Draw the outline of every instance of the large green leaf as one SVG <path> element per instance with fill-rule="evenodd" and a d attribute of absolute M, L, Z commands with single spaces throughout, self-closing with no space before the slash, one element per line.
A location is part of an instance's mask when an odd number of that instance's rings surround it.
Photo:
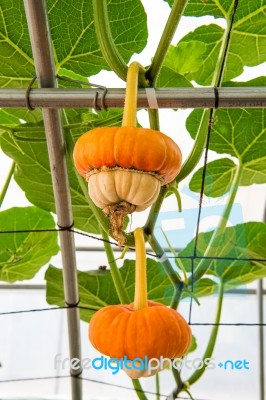
<path fill-rule="evenodd" d="M 9 113 L 5 110 L 4 109 L 0 109 L 0 125 L 4 125 L 9 127 L 13 126 L 17 126 L 21 123 L 18 117 Z M 3 127 L 0 126 L 0 131 L 2 131 L 4 130 Z"/>
<path fill-rule="evenodd" d="M 97 73 L 102 69 L 109 69 L 100 51 L 98 44 L 94 27 L 92 1 L 74 0 L 60 0 L 56 2 L 49 0 L 47 6 L 56 64 L 57 73 L 64 68 L 85 76 L 90 76 Z M 25 87 L 35 74 L 30 42 L 23 4 L 22 0 L 1 0 L 0 27 L 0 43 L 1 47 L 0 58 L 0 87 Z M 134 52 L 139 53 L 146 44 L 147 38 L 146 14 L 140 0 L 131 1 L 119 0 L 114 2 L 109 0 L 107 4 L 111 30 L 114 41 L 121 55 L 127 62 Z"/>
<path fill-rule="evenodd" d="M 262 63 L 266 61 L 266 5 L 265 1 L 257 0 L 248 0 L 244 2 L 238 2 L 237 10 L 234 19 L 233 28 L 231 34 L 230 43 L 223 80 L 229 81 L 243 72 L 244 66 L 254 66 Z M 215 24 L 211 24 L 206 26 L 201 26 L 183 37 L 180 43 L 196 41 L 206 45 L 206 50 L 203 56 L 205 61 L 198 64 L 197 70 L 192 71 L 186 75 L 187 79 L 194 80 L 201 85 L 209 85 L 213 84 L 212 79 L 216 68 L 223 39 L 224 29 Z M 214 0 L 206 1 L 196 0 L 189 3 L 185 11 L 185 15 L 195 16 L 206 15 L 213 15 L 216 17 L 224 17 L 229 28 L 235 0 L 226 0 L 218 1 Z M 189 59 L 190 55 L 188 50 L 187 56 Z"/>
<path fill-rule="evenodd" d="M 242 81 L 240 82 L 233 81 L 223 82 L 223 85 L 221 86 L 228 87 L 247 87 L 266 86 L 266 76 L 261 76 L 251 80 L 243 82 Z"/>
<path fill-rule="evenodd" d="M 213 275 L 222 279 L 225 285 L 225 289 L 228 290 L 234 287 L 247 284 L 255 280 L 266 276 L 266 224 L 258 222 L 249 222 L 251 223 L 240 224 L 233 227 L 226 228 L 223 234 L 215 240 L 212 247 L 216 249 L 217 256 L 225 259 L 205 260 L 202 266 L 207 275 Z M 210 241 L 213 231 L 204 233 L 200 233 L 198 237 L 197 246 L 197 254 L 198 258 L 194 260 L 194 268 L 197 268 L 200 261 L 200 257 L 204 255 Z M 195 243 L 194 238 L 179 254 L 179 256 L 193 256 Z M 191 272 L 191 264 L 190 260 L 182 259 L 187 271 Z M 216 286 L 210 281 L 210 290 L 215 290 Z M 196 287 L 195 292 L 197 295 Z M 247 261 L 242 259 L 248 259 Z"/>
<path fill-rule="evenodd" d="M 40 268 L 48 262 L 59 250 L 57 242 L 57 232 L 17 232 L 20 230 L 49 230 L 55 228 L 55 223 L 50 213 L 44 211 L 35 207 L 27 207 L 25 208 L 13 208 L 0 212 L 0 222 L 1 232 L 8 231 L 11 233 L 0 233 L 1 238 L 0 255 L 0 280 L 5 281 L 10 283 L 19 280 L 24 280 L 33 278 Z"/>
<path fill-rule="evenodd" d="M 24 109 L 8 108 L 4 109 L 4 108 L 0 110 L 0 124 L 3 125 L 9 125 L 7 122 L 5 122 L 4 115 L 8 116 L 9 119 L 13 118 L 13 122 L 10 126 L 21 126 L 21 128 L 26 127 L 23 122 L 31 124 L 41 124 L 42 119 L 43 119 L 41 110 L 37 108 L 33 110 Z"/>
<path fill-rule="evenodd" d="M 80 302 L 80 306 L 87 307 L 93 310 L 85 310 L 81 309 L 81 318 L 88 322 L 94 312 L 107 305 L 114 304 L 119 304 L 119 300 L 109 271 L 94 270 L 85 272 L 78 272 L 78 279 Z M 152 259 L 147 259 L 147 270 L 148 292 L 149 299 L 160 302 L 164 304 L 169 304 L 173 291 L 172 285 L 160 264 Z M 50 266 L 46 273 L 47 287 L 47 300 L 49 304 L 55 304 L 60 306 L 64 305 L 63 283 L 62 270 L 54 267 Z M 135 269 L 134 267 L 135 263 L 133 260 L 125 260 L 123 265 L 120 269 L 121 276 L 131 301 L 133 301 L 134 295 Z"/>
<path fill-rule="evenodd" d="M 15 139 L 13 135 L 9 135 L 6 131 L 0 138 L 1 148 L 5 153 L 16 161 L 16 167 L 14 175 L 15 179 L 18 184 L 25 192 L 26 196 L 31 203 L 45 210 L 55 212 L 55 207 L 52 184 L 46 141 L 43 132 L 38 130 L 31 134 L 34 140 L 41 140 L 39 141 L 32 141 L 29 137 L 23 140 Z M 75 227 L 90 232 L 95 233 L 99 233 L 99 228 L 95 218 L 90 209 L 81 189 L 75 173 L 73 165 L 69 157 L 67 156 L 69 176 L 71 196 L 72 198 L 73 212 L 75 223 Z"/>
<path fill-rule="evenodd" d="M 266 113 L 264 109 L 221 109 L 216 111 L 214 123 L 212 127 L 209 146 L 210 149 L 222 154 L 226 153 L 237 158 L 243 167 L 243 172 L 240 184 L 244 186 L 256 183 L 259 184 L 266 182 L 266 134 L 265 119 Z M 217 160 L 207 164 L 206 177 L 204 192 L 206 195 L 214 197 L 223 195 L 229 190 L 233 179 L 236 168 L 235 163 L 231 160 L 223 158 L 222 160 Z M 201 119 L 202 110 L 194 110 L 187 119 L 187 127 L 192 137 L 195 137 L 195 131 Z M 191 190 L 198 192 L 201 190 L 202 167 L 194 175 L 190 184 Z"/>
<path fill-rule="evenodd" d="M 230 159 L 226 158 L 222 158 L 214 161 L 207 164 L 204 188 L 204 195 L 211 197 L 219 197 L 223 195 L 230 190 L 237 168 L 236 164 Z M 265 163 L 258 162 L 256 165 L 256 168 L 251 168 L 243 166 L 243 173 L 240 180 L 239 185 L 242 186 L 248 186 L 255 183 L 266 183 L 266 176 Z M 189 184 L 190 189 L 195 192 L 200 192 L 201 188 L 202 176 L 203 172 L 203 168 L 200 168 L 193 176 Z"/>
<path fill-rule="evenodd" d="M 185 10 L 184 15 L 189 16 L 199 17 L 200 16 L 211 15 L 218 18 L 225 17 L 229 14 L 231 8 L 234 2 L 233 0 L 192 0 L 194 1 L 189 1 Z M 170 3 L 173 3 L 173 0 L 169 0 Z"/>
<path fill-rule="evenodd" d="M 113 304 L 119 304 L 119 300 L 111 276 L 110 271 L 101 269 L 84 272 L 78 271 L 78 283 L 81 311 L 81 318 L 86 321 L 89 321 L 95 311 L 105 306 Z M 160 302 L 169 306 L 173 293 L 173 287 L 161 264 L 154 260 L 147 258 L 147 279 L 148 299 Z M 61 269 L 50 266 L 46 272 L 45 278 L 47 282 L 47 287 L 46 296 L 48 304 L 55 304 L 62 307 L 64 303 L 63 278 Z M 134 298 L 135 276 L 134 260 L 125 260 L 123 265 L 120 269 L 121 276 L 131 302 Z M 194 288 L 198 296 L 205 296 L 213 294 L 216 290 L 217 284 L 209 278 L 204 278 L 194 284 Z M 183 298 L 189 298 L 191 294 L 187 291 L 183 293 Z M 88 310 L 82 308 L 88 308 Z"/>
<path fill-rule="evenodd" d="M 193 68 L 198 69 L 198 64 L 202 61 L 201 57 L 205 50 L 205 45 L 200 42 L 193 42 L 189 43 L 182 43 L 176 46 L 170 46 L 165 59 L 156 83 L 158 87 L 188 87 L 193 85 L 184 77 L 184 74 L 188 73 L 189 71 L 193 71 Z M 186 57 L 188 52 L 190 53 L 190 57 Z"/>

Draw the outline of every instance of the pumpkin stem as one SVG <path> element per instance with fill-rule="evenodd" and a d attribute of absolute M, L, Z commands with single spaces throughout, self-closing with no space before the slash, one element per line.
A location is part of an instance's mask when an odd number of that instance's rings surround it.
<path fill-rule="evenodd" d="M 133 205 L 125 201 L 121 201 L 121 202 L 114 204 L 108 205 L 102 209 L 103 213 L 107 216 L 109 217 L 112 234 L 115 240 L 117 240 L 118 244 L 121 248 L 125 243 L 125 238 L 122 232 L 124 227 L 124 219 L 126 215 L 130 214 L 135 211 L 136 206 Z"/>
<path fill-rule="evenodd" d="M 146 264 L 146 256 L 145 243 L 144 236 L 142 228 L 136 228 L 134 232 L 135 243 L 136 251 L 136 255 L 135 278 L 135 287 L 134 306 L 134 310 L 139 310 L 144 308 L 148 306 L 147 295 L 147 287 Z"/>
<path fill-rule="evenodd" d="M 138 83 L 139 73 L 145 73 L 145 71 L 141 64 L 137 62 L 132 62 L 128 68 L 127 76 L 126 91 L 124 109 L 122 124 L 122 126 L 131 126 L 136 127 L 137 100 L 138 88 Z"/>

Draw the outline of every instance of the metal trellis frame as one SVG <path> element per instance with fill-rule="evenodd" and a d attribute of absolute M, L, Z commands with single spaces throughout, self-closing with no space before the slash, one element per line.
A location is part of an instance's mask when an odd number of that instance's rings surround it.
<path fill-rule="evenodd" d="M 74 234 L 66 229 L 59 232 L 62 259 L 65 301 L 68 307 L 67 312 L 69 347 L 70 359 L 77 359 L 81 361 L 77 369 L 70 369 L 72 392 L 72 400 L 82 400 L 82 380 L 75 378 L 82 373 L 81 359 L 80 321 L 79 310 L 76 306 L 79 301 L 76 266 L 76 260 L 74 238 Z M 44 107 L 42 110 L 46 135 L 55 202 L 57 218 L 59 227 L 64 228 L 70 227 L 73 223 L 72 209 L 65 153 L 65 148 L 62 123 L 60 112 L 58 109 Z M 30 36 L 38 83 L 40 87 L 52 88 L 56 87 L 55 68 L 45 0 L 24 0 L 24 4 Z"/>
<path fill-rule="evenodd" d="M 229 87 L 215 88 L 210 87 L 206 88 L 154 88 L 155 94 L 159 108 L 216 108 L 255 108 L 261 108 L 266 107 L 266 92 L 265 87 Z M 55 83 L 53 87 L 46 85 L 42 88 L 30 90 L 30 103 L 32 107 L 59 108 L 82 108 L 84 107 L 93 108 L 95 104 L 95 95 L 98 89 L 76 88 L 55 88 Z M 0 89 L 0 107 L 20 108 L 24 108 L 28 106 L 27 99 L 27 89 L 5 89 Z M 125 89 L 113 88 L 108 88 L 104 101 L 107 108 L 122 108 L 124 105 L 125 93 Z M 138 94 L 138 108 L 147 108 L 149 104 L 146 89 L 139 89 Z M 57 79 L 54 72 L 53 80 Z M 99 97 L 103 95 L 100 91 Z"/>

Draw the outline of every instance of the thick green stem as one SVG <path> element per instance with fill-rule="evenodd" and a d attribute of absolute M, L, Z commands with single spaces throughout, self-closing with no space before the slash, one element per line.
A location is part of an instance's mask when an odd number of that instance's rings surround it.
<path fill-rule="evenodd" d="M 165 271 L 174 287 L 174 292 L 171 303 L 171 308 L 176 309 L 179 303 L 182 293 L 182 291 L 184 284 L 179 277 L 177 273 L 172 266 L 167 256 L 164 257 L 164 252 L 161 246 L 153 234 L 152 234 L 148 236 L 148 240 L 152 248 L 157 255 L 161 255 L 162 259 L 161 258 L 160 262 L 163 266 Z"/>
<path fill-rule="evenodd" d="M 13 161 L 10 168 L 4 184 L 4 185 L 0 194 L 0 209 L 1 207 L 5 197 L 11 180 L 14 172 L 15 166 L 16 165 L 15 161 Z"/>
<path fill-rule="evenodd" d="M 231 187 L 231 192 L 228 198 L 226 207 L 222 216 L 219 224 L 217 228 L 214 232 L 209 242 L 206 250 L 204 254 L 205 257 L 217 257 L 221 250 L 220 246 L 213 246 L 217 239 L 224 231 L 233 206 L 241 178 L 243 169 L 241 164 L 238 165 L 235 175 L 234 180 Z M 198 264 L 194 271 L 193 276 L 191 275 L 188 282 L 189 285 L 192 285 L 193 282 L 200 279 L 204 274 L 211 266 L 212 261 L 203 258 Z"/>
<path fill-rule="evenodd" d="M 187 177 L 194 169 L 197 165 L 201 157 L 206 146 L 207 137 L 208 129 L 210 129 L 209 125 L 211 117 L 212 110 L 206 108 L 203 113 L 202 117 L 195 139 L 194 145 L 192 150 L 190 154 L 184 163 L 178 175 L 175 180 L 177 184 Z"/>
<path fill-rule="evenodd" d="M 184 387 L 184 384 L 181 378 L 180 371 L 174 368 L 172 368 L 172 373 L 176 383 L 177 387 L 174 392 L 173 394 L 173 398 L 176 398 L 177 394 L 181 392 Z"/>
<path fill-rule="evenodd" d="M 147 72 L 146 75 L 150 82 L 154 84 L 159 73 L 172 40 L 179 22 L 184 10 L 188 0 L 175 0 L 171 11 L 159 43 L 155 54 L 150 67 Z"/>
<path fill-rule="evenodd" d="M 160 130 L 159 115 L 159 113 L 157 109 L 152 109 L 148 108 L 148 112 L 150 128 L 154 130 Z"/>
<path fill-rule="evenodd" d="M 155 377 L 156 391 L 156 400 L 160 400 L 160 384 L 159 373 L 156 373 Z"/>
<path fill-rule="evenodd" d="M 182 212 L 182 200 L 178 189 L 175 181 L 174 181 L 168 185 L 168 191 L 169 193 L 173 193 L 175 196 L 177 201 L 178 209 L 179 212 Z"/>
<path fill-rule="evenodd" d="M 188 395 L 191 400 L 194 400 L 192 396 L 192 395 L 188 389 L 184 390 Z"/>
<path fill-rule="evenodd" d="M 132 383 L 137 395 L 140 400 L 148 400 L 148 399 L 143 391 L 143 390 L 140 383 L 138 379 L 132 379 Z"/>
<path fill-rule="evenodd" d="M 135 277 L 135 285 L 134 306 L 134 310 L 140 310 L 148 306 L 147 289 L 147 282 L 146 259 L 146 253 L 144 236 L 142 228 L 136 228 L 134 232 L 135 243 L 136 251 Z"/>
<path fill-rule="evenodd" d="M 224 282 L 220 281 L 219 291 L 218 295 L 218 299 L 216 315 L 215 320 L 206 350 L 202 358 L 202 360 L 209 358 L 213 357 L 212 356 L 216 341 L 219 328 L 219 324 L 221 315 L 223 299 L 224 290 L 223 283 Z M 189 385 L 189 386 L 196 382 L 203 374 L 207 366 L 204 362 L 204 366 L 200 369 L 196 370 L 187 381 Z"/>
<path fill-rule="evenodd" d="M 151 207 L 146 223 L 144 227 L 144 232 L 148 235 L 152 234 L 161 208 L 162 204 L 167 193 L 167 186 L 162 186 L 158 197 L 154 204 Z"/>
<path fill-rule="evenodd" d="M 109 237 L 103 229 L 101 229 L 102 238 L 104 239 L 104 246 L 108 261 L 110 268 L 110 270 L 114 285 L 116 289 L 119 299 L 122 304 L 126 304 L 130 303 L 130 300 L 127 292 L 124 285 L 119 269 L 115 261 L 113 251 L 111 245 L 108 241 L 109 241 Z"/>
<path fill-rule="evenodd" d="M 107 7 L 107 0 L 93 0 L 93 8 L 95 29 L 98 41 L 98 43 L 104 58 L 111 70 L 115 72 L 120 78 L 126 81 L 127 69 L 127 65 L 121 56 L 116 47 L 113 40 L 110 28 Z"/>

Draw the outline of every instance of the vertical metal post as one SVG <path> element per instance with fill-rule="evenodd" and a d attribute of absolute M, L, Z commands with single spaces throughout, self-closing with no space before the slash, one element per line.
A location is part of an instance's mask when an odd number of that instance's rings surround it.
<path fill-rule="evenodd" d="M 259 329 L 259 378 L 260 396 L 260 400 L 264 400 L 265 398 L 265 378 L 264 357 L 264 326 L 260 324 Z M 263 279 L 260 279 L 258 282 L 257 292 L 258 304 L 259 323 L 262 324 L 264 323 L 264 307 L 263 302 L 264 298 L 263 291 Z M 266 222 L 266 207 L 265 205 L 264 216 L 264 222 Z"/>
<path fill-rule="evenodd" d="M 260 325 L 259 328 L 259 378 L 260 396 L 260 400 L 265 400 L 265 395 L 264 374 L 264 326 Z M 263 314 L 264 307 L 263 306 L 263 281 L 261 278 L 258 282 L 257 294 L 258 300 L 259 324 L 263 324 L 264 319 Z"/>
<path fill-rule="evenodd" d="M 68 227 L 72 225 L 73 221 L 72 209 L 65 153 L 65 148 L 62 123 L 61 120 L 60 110 L 51 108 L 43 108 L 43 116 L 46 135 L 55 202 L 58 225 L 61 227 Z M 45 0 L 24 0 L 24 4 L 30 36 L 36 71 L 39 87 L 44 88 L 56 88 L 56 79 L 55 66 Z M 62 230 L 59 234 L 62 258 L 65 300 L 67 305 L 77 305 L 79 301 L 76 268 L 76 261 L 74 239 L 73 233 L 67 230 Z M 81 361 L 80 326 L 79 309 L 75 307 L 69 307 L 67 312 L 70 360 L 74 358 Z M 75 378 L 82 373 L 81 363 L 79 363 L 78 369 L 70 369 L 72 390 L 72 400 L 82 400 L 82 380 Z"/>

